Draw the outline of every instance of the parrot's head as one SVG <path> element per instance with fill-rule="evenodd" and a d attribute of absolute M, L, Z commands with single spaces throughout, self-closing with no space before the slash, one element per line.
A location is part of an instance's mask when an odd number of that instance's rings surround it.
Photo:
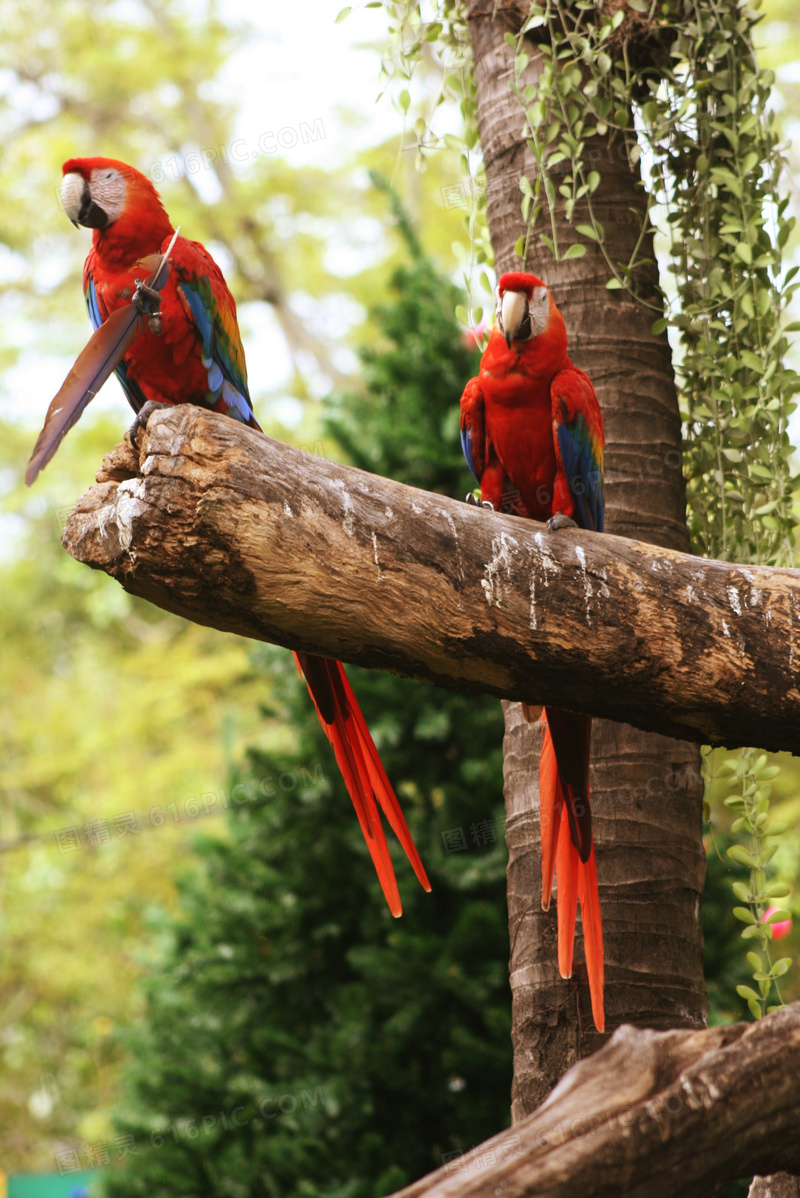
<path fill-rule="evenodd" d="M 73 225 L 90 228 L 101 234 L 106 233 L 113 225 L 116 235 L 129 236 L 151 232 L 154 240 L 160 242 L 172 229 L 155 188 L 149 179 L 133 167 L 115 159 L 96 157 L 71 159 L 64 163 L 60 195 L 62 206 Z"/>
<path fill-rule="evenodd" d="M 563 319 L 547 287 L 537 276 L 522 272 L 510 272 L 501 276 L 498 283 L 498 294 L 496 314 L 497 327 L 510 349 L 512 342 L 529 342 L 547 332 L 565 336 Z"/>

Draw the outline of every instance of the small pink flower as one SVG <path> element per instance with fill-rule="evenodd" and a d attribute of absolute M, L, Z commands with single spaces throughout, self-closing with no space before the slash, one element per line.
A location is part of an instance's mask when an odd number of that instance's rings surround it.
<path fill-rule="evenodd" d="M 480 345 L 482 339 L 488 328 L 488 322 L 483 319 L 475 326 L 467 329 L 462 333 L 462 344 L 467 348 L 473 348 Z"/>
<path fill-rule="evenodd" d="M 771 924 L 772 932 L 772 939 L 777 940 L 782 939 L 790 933 L 792 928 L 792 919 L 788 918 Z M 762 922 L 767 922 L 769 918 L 778 908 L 774 906 L 770 906 L 764 914 L 762 918 Z"/>

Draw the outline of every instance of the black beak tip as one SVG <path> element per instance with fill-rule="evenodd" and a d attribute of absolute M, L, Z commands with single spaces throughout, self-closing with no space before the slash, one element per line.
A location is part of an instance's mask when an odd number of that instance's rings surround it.
<path fill-rule="evenodd" d="M 512 340 L 511 333 L 506 333 L 504 334 L 507 347 L 510 351 Z"/>

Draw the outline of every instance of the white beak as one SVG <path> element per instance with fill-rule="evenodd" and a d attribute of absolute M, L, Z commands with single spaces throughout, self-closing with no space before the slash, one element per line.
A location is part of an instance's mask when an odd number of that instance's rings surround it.
<path fill-rule="evenodd" d="M 525 317 L 527 305 L 527 298 L 523 293 L 512 291 L 506 291 L 503 295 L 501 309 L 501 314 L 504 336 L 509 347 L 516 331 L 521 324 Z"/>
<path fill-rule="evenodd" d="M 81 210 L 86 183 L 83 177 L 76 173 L 72 172 L 66 174 L 63 178 L 60 193 L 61 204 L 68 218 L 76 225 Z"/>

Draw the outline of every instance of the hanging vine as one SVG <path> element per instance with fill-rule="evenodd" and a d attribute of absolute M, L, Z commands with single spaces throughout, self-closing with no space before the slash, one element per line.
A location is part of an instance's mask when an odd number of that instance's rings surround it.
<path fill-rule="evenodd" d="M 779 189 L 784 163 L 769 102 L 774 76 L 758 67 L 753 47 L 760 0 L 533 0 L 518 33 L 505 34 L 515 62 L 510 85 L 519 102 L 524 135 L 536 165 L 535 178 L 519 180 L 524 231 L 515 248 L 524 263 L 534 234 L 557 260 L 580 257 L 594 241 L 605 257 L 609 290 L 625 289 L 634 294 L 649 224 L 663 247 L 661 307 L 654 310 L 653 334 L 671 328 L 683 422 L 688 521 L 695 553 L 742 563 L 791 564 L 796 516 L 793 499 L 800 475 L 794 474 L 788 426 L 800 380 L 787 363 L 787 335 L 800 327 L 787 321 L 787 310 L 799 284 L 796 267 L 785 270 L 781 257 L 795 222 Z M 477 157 L 476 104 L 464 0 L 382 0 L 389 18 L 391 46 L 382 66 L 387 87 L 403 86 L 397 101 L 404 114 L 411 108 L 410 82 L 426 51 L 434 48 L 441 82 L 433 104 L 415 123 L 417 164 L 441 144 L 458 151 L 465 198 L 469 247 L 461 252 L 469 307 L 458 314 L 465 323 L 478 324 L 484 312 L 470 299 L 475 267 L 492 266 L 481 169 Z M 767 1011 L 790 960 L 770 960 L 771 923 L 788 913 L 767 914 L 768 899 L 786 896 L 788 888 L 768 881 L 768 868 L 786 828 L 769 822 L 770 790 L 778 769 L 748 748 L 725 763 L 737 842 L 729 851 L 730 860 L 750 871 L 749 883 L 733 883 L 745 939 L 754 943 L 747 955 L 757 988 L 738 987 L 755 1017 Z M 641 170 L 648 195 L 647 219 L 629 262 L 611 260 L 591 200 L 601 182 L 601 155 L 592 152 L 595 137 L 622 148 L 632 170 Z M 440 138 L 432 131 L 437 108 L 449 98 L 460 105 L 464 133 Z M 559 238 L 557 212 L 572 226 L 569 245 Z M 491 294 L 489 274 L 481 270 L 481 285 Z"/>

